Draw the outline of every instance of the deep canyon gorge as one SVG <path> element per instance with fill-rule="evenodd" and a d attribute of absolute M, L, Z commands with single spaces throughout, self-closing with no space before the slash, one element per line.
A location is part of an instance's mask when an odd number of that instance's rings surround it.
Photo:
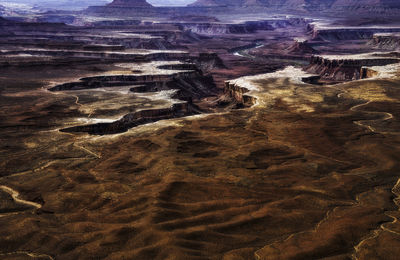
<path fill-rule="evenodd" d="M 6 9 L 0 20 L 0 259 L 221 259 L 225 260 L 270 259 L 375 259 L 396 260 L 400 252 L 399 198 L 400 194 L 400 7 L 399 1 L 307 0 L 267 0 L 249 1 L 201 0 L 184 7 L 156 7 L 143 0 L 115 0 L 108 4 L 93 6 L 78 11 L 50 10 L 32 13 Z"/>

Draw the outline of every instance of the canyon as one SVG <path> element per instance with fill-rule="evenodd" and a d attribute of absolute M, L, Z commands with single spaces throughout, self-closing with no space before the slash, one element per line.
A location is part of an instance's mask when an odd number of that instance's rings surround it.
<path fill-rule="evenodd" d="M 176 13 L 185 14 L 191 14 L 195 15 L 199 13 L 217 15 L 232 14 L 230 15 L 251 13 L 256 15 L 266 13 L 273 13 L 275 12 L 295 14 L 310 15 L 318 14 L 319 16 L 338 17 L 352 17 L 349 14 L 357 13 L 358 19 L 363 18 L 379 18 L 379 15 L 384 15 L 386 20 L 394 20 L 398 21 L 398 15 L 400 12 L 400 2 L 393 0 L 381 0 L 377 1 L 373 0 L 369 1 L 345 0 L 312 1 L 306 0 L 236 0 L 232 1 L 222 0 L 199 0 L 184 7 L 156 7 L 149 5 L 145 0 L 116 0 L 106 6 L 95 6 L 89 7 L 88 11 L 93 14 L 111 15 L 131 15 L 135 14 L 141 16 L 168 15 Z M 128 10 L 123 8 L 128 6 Z"/>
<path fill-rule="evenodd" d="M 272 0 L 246 1 L 200 0 L 186 7 L 154 7 L 144 0 L 115 0 L 110 3 L 76 11 L 55 11 L 30 14 L 5 13 L 0 22 L 0 259 L 221 259 L 225 260 L 270 259 L 397 259 L 399 254 L 400 138 L 400 67 L 398 1 L 369 1 L 335 0 L 326 1 Z"/>

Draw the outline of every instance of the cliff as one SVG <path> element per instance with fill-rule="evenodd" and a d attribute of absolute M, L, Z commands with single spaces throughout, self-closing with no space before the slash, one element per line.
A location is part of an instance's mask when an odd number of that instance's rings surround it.
<path fill-rule="evenodd" d="M 310 65 L 305 68 L 307 72 L 320 75 L 321 79 L 323 80 L 336 82 L 341 81 L 348 81 L 371 77 L 372 73 L 364 69 L 364 67 L 383 66 L 390 64 L 398 63 L 399 59 L 392 57 L 383 57 L 368 55 L 349 55 L 347 56 L 312 56 L 310 60 Z"/>
<path fill-rule="evenodd" d="M 400 27 L 383 28 L 369 27 L 337 27 L 339 28 L 331 27 L 327 27 L 319 28 L 311 24 L 309 27 L 310 32 L 312 35 L 312 39 L 318 41 L 334 41 L 351 40 L 355 40 L 372 39 L 376 33 L 393 33 L 400 32 Z"/>
<path fill-rule="evenodd" d="M 104 135 L 121 133 L 125 132 L 129 129 L 141 125 L 156 122 L 161 120 L 174 118 L 186 116 L 191 115 L 196 113 L 190 109 L 191 105 L 185 102 L 186 103 L 182 103 L 174 104 L 168 108 L 161 109 L 143 110 L 132 113 L 126 115 L 121 119 L 111 123 L 101 123 L 89 125 L 77 126 L 64 129 L 60 130 L 63 132 L 68 132 L 72 133 L 77 132 L 85 132 L 94 135 Z"/>
<path fill-rule="evenodd" d="M 289 54 L 317 54 L 320 52 L 316 50 L 306 41 L 303 41 L 297 40 L 293 43 L 294 44 L 287 49 L 287 50 Z"/>
<path fill-rule="evenodd" d="M 374 34 L 373 38 L 368 42 L 368 45 L 372 46 L 378 49 L 388 50 L 395 51 L 400 51 L 400 33 L 377 33 L 379 34 Z"/>
<path fill-rule="evenodd" d="M 222 0 L 199 0 L 189 5 L 190 6 L 211 6 L 215 7 L 220 6 L 242 6 L 244 2 L 243 0 L 234 0 L 230 1 Z"/>
<path fill-rule="evenodd" d="M 227 81 L 225 83 L 224 91 L 225 95 L 232 99 L 237 105 L 237 107 L 250 107 L 256 104 L 257 100 L 258 99 L 254 97 L 249 95 L 245 95 L 250 91 L 246 88 L 240 86 L 234 83 Z"/>
<path fill-rule="evenodd" d="M 150 4 L 145 0 L 115 0 L 111 3 L 107 5 L 110 7 L 126 7 L 130 8 L 135 7 L 143 7 L 150 8 L 153 6 Z"/>
<path fill-rule="evenodd" d="M 324 12 L 337 13 L 344 12 L 359 13 L 378 12 L 383 13 L 387 12 L 400 11 L 400 2 L 395 0 L 368 0 L 364 1 L 354 0 L 329 0 L 321 1 L 299 0 L 236 0 L 232 1 L 228 0 L 198 0 L 190 6 L 223 6 L 247 8 L 262 7 L 267 9 L 282 10 L 292 10 L 304 12 Z"/>
<path fill-rule="evenodd" d="M 190 6 L 246 6 L 263 6 L 273 8 L 280 8 L 284 7 L 289 8 L 293 8 L 309 10 L 315 10 L 338 9 L 336 8 L 345 9 L 370 9 L 393 8 L 400 8 L 400 3 L 396 0 L 366 0 L 362 1 L 356 0 L 329 0 L 321 1 L 299 0 L 199 0 L 194 3 Z"/>
<path fill-rule="evenodd" d="M 144 0 L 115 0 L 105 7 L 90 7 L 87 11 L 88 13 L 119 16 L 136 14 L 139 16 L 167 16 L 207 15 L 249 13 L 281 12 L 301 14 L 309 14 L 321 16 L 321 15 L 340 17 L 349 17 L 349 14 L 356 14 L 360 17 L 395 17 L 397 21 L 400 13 L 400 2 L 391 0 L 370 0 L 361 2 L 357 0 L 328 0 L 324 1 L 298 0 L 199 0 L 185 7 L 153 7 Z"/>

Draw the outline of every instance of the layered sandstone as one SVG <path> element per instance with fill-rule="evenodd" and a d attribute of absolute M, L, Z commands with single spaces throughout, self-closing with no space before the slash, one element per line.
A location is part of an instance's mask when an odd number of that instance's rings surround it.
<path fill-rule="evenodd" d="M 168 119 L 190 115 L 194 114 L 194 111 L 190 109 L 190 104 L 183 102 L 185 103 L 174 104 L 168 108 L 157 109 L 147 110 L 143 110 L 126 115 L 121 119 L 111 123 L 101 123 L 89 125 L 79 126 L 68 128 L 61 130 L 64 132 L 68 132 L 72 133 L 79 132 L 85 132 L 94 135 L 119 134 L 118 133 L 126 132 L 130 128 L 145 124 L 153 123 L 161 120 Z"/>
<path fill-rule="evenodd" d="M 363 55 L 338 55 L 312 56 L 310 61 L 310 65 L 305 68 L 308 72 L 320 75 L 322 79 L 332 81 L 347 81 L 360 79 L 369 77 L 373 75 L 362 67 L 383 66 L 398 63 L 399 59 L 395 57 L 388 57 L 376 56 L 369 54 Z"/>
<path fill-rule="evenodd" d="M 250 91 L 248 89 L 237 84 L 229 81 L 228 81 L 226 82 L 225 83 L 225 87 L 224 91 L 226 95 L 233 99 L 237 104 L 238 107 L 250 107 L 256 104 L 257 100 L 257 98 L 247 94 Z"/>
<path fill-rule="evenodd" d="M 316 54 L 320 52 L 318 51 L 311 46 L 306 40 L 296 39 L 292 46 L 291 46 L 287 49 L 288 53 L 293 54 Z"/>
<path fill-rule="evenodd" d="M 355 27 L 337 26 L 339 27 L 331 26 L 327 26 L 315 24 L 311 24 L 309 27 L 310 33 L 314 41 L 331 41 L 354 40 L 361 40 L 372 39 L 375 34 L 380 33 L 396 33 L 400 32 L 400 27 L 395 26 L 391 27 L 386 26 L 380 27 L 367 27 L 369 26 L 361 27 Z"/>
<path fill-rule="evenodd" d="M 378 49 L 389 50 L 395 51 L 394 50 L 400 51 L 400 33 L 376 33 L 378 34 L 374 34 L 372 39 L 368 42 L 369 45 L 374 47 Z"/>

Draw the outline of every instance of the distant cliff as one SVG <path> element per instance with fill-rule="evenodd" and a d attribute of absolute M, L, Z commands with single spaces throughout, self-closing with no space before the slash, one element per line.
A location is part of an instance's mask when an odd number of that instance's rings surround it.
<path fill-rule="evenodd" d="M 390 16 L 396 20 L 400 20 L 400 0 L 367 0 L 363 1 L 355 0 L 263 0 L 199 0 L 185 7 L 154 7 L 144 0 L 115 0 L 106 6 L 101 7 L 99 6 L 88 8 L 88 13 L 96 13 L 104 15 L 130 15 L 134 14 L 141 15 L 202 15 L 206 15 L 225 14 L 230 13 L 234 14 L 245 13 L 255 13 L 282 12 L 298 14 L 326 15 L 328 16 L 345 17 L 351 19 L 358 19 L 362 17 L 387 19 Z"/>
<path fill-rule="evenodd" d="M 393 11 L 392 9 L 400 9 L 400 1 L 396 0 L 366 0 L 362 1 L 356 0 L 328 0 L 322 1 L 300 0 L 198 0 L 189 6 L 220 6 L 243 7 L 263 7 L 271 9 L 281 9 L 305 11 L 332 11 L 330 12 L 343 11 L 362 12 L 369 11 Z"/>
<path fill-rule="evenodd" d="M 149 8 L 153 6 L 150 4 L 145 0 L 114 0 L 112 3 L 108 4 L 108 6 L 113 7 L 149 7 Z"/>

